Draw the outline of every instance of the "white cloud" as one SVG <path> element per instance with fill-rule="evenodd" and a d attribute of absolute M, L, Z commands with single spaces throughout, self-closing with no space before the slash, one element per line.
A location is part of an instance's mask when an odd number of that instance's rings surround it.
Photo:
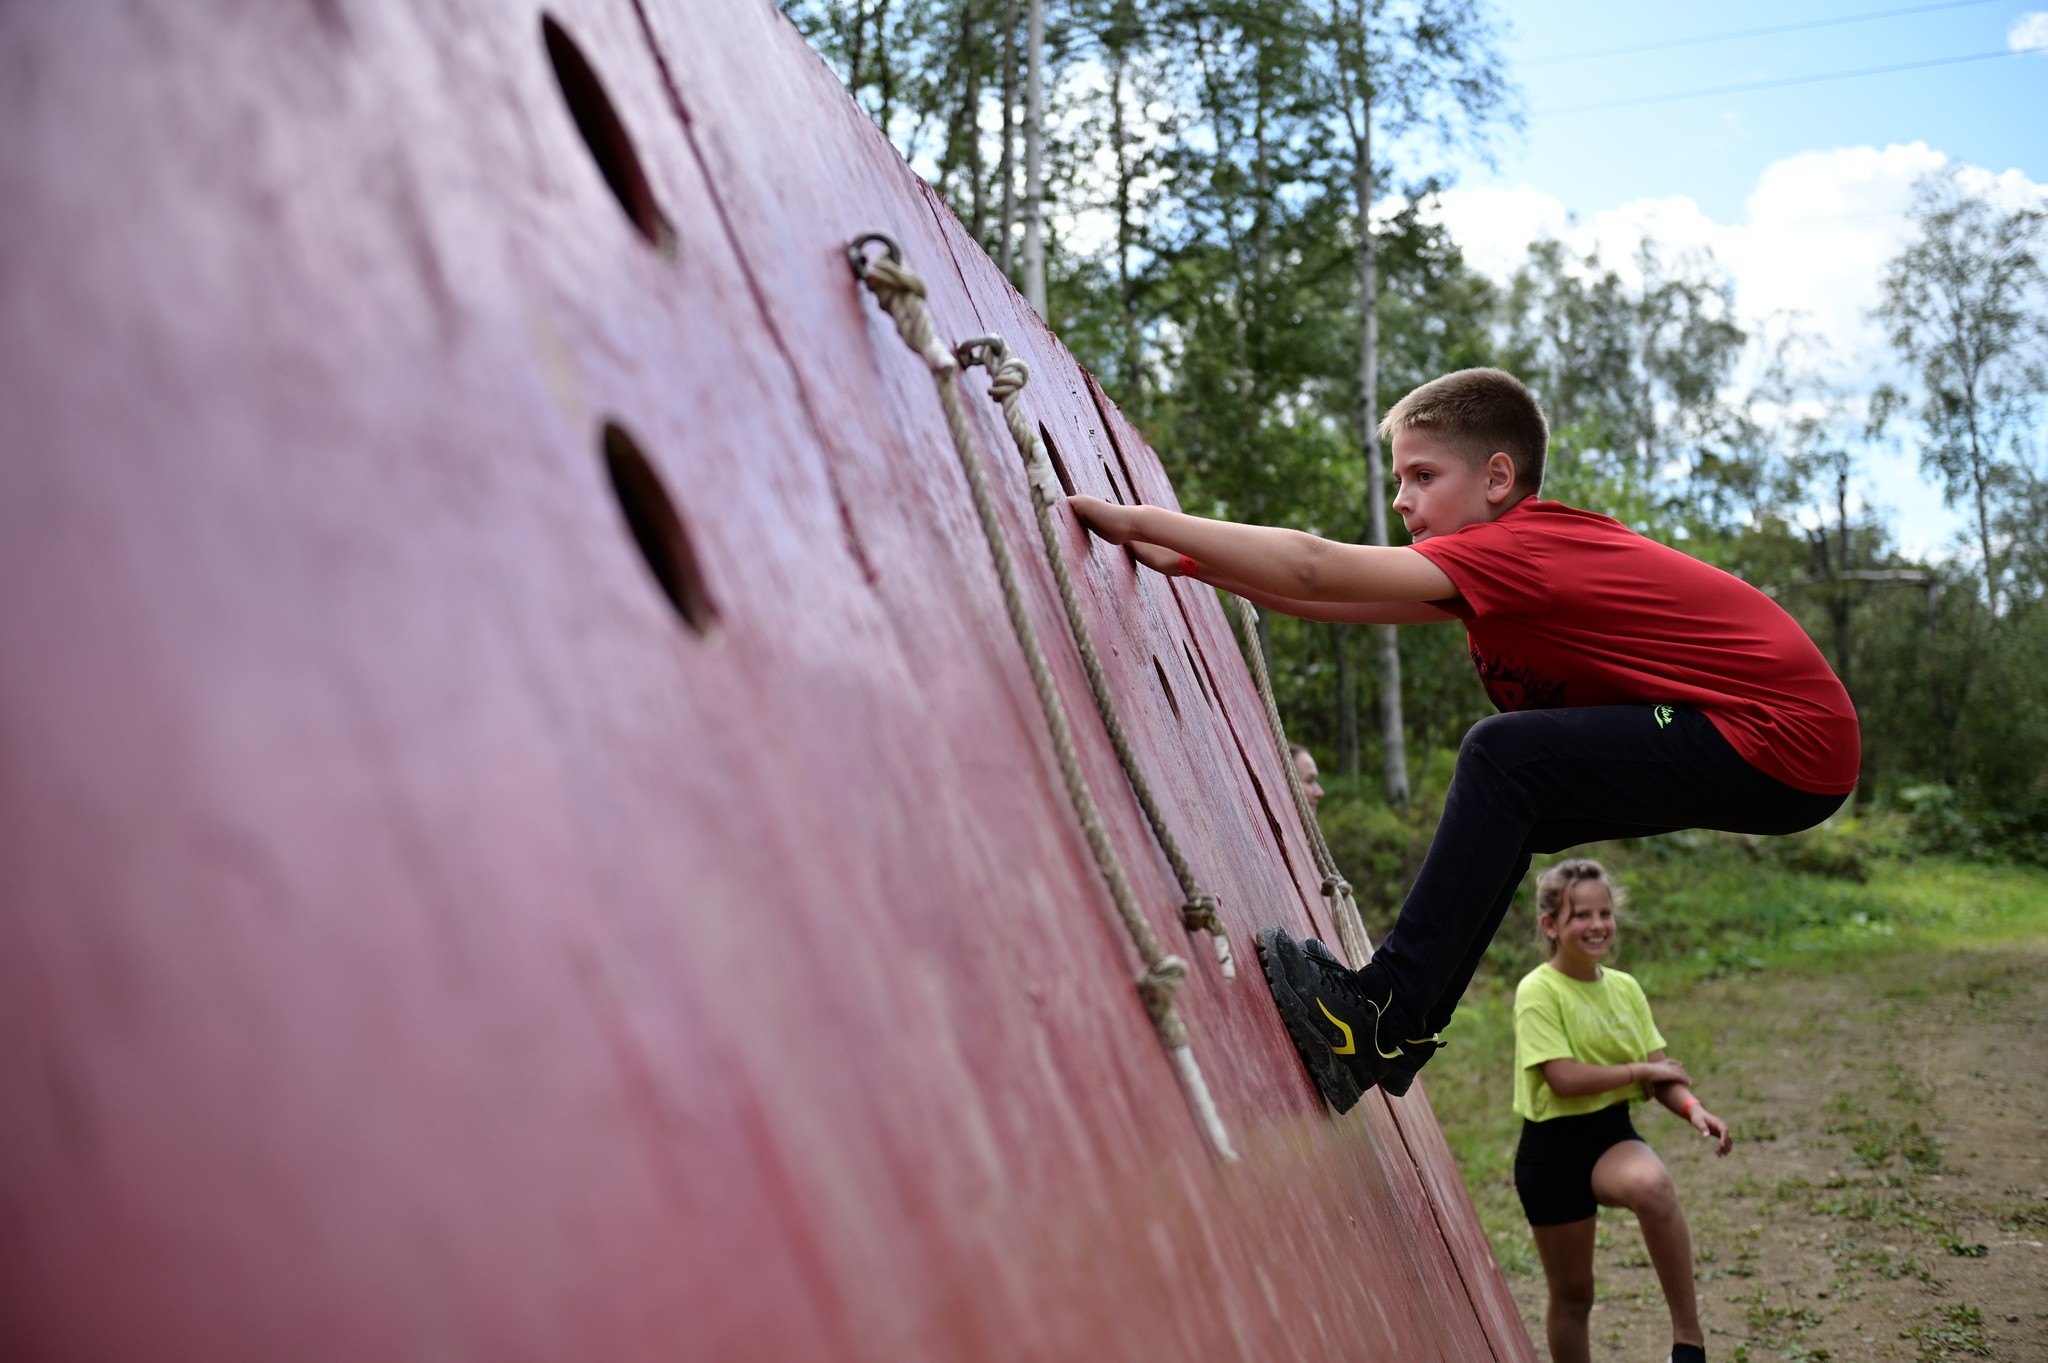
<path fill-rule="evenodd" d="M 1505 280 L 1525 257 L 1529 243 L 1543 236 L 1564 237 L 1572 221 L 1560 199 L 1524 184 L 1513 189 L 1481 188 L 1448 191 L 1439 199 L 1438 214 L 1472 266 L 1492 278 Z"/>
<path fill-rule="evenodd" d="M 2015 52 L 2035 52 L 2048 53 L 2048 11 L 2035 11 L 2022 14 L 2017 18 L 2008 33 L 2007 38 L 2009 49 Z"/>
<path fill-rule="evenodd" d="M 1950 158 L 1920 141 L 1906 145 L 1845 147 L 1801 153 L 1768 165 L 1746 201 L 1743 221 L 1717 223 L 1686 195 L 1637 200 L 1577 218 L 1560 201 L 1532 187 L 1455 189 L 1443 194 L 1438 212 L 1476 270 L 1504 280 L 1523 258 L 1529 241 L 1548 234 L 1579 254 L 1597 250 L 1607 266 L 1628 274 L 1637 244 L 1647 235 L 1669 251 L 1709 249 L 1733 282 L 1737 313 L 1749 328 L 1781 333 L 1788 323 L 1824 341 L 1822 377 L 1854 393 L 1893 373 L 1895 364 L 1882 332 L 1868 315 L 1878 302 L 1885 266 L 1910 237 L 1909 212 L 1915 180 L 1947 165 Z M 1899 513 L 1896 528 L 1908 549 L 1931 553 L 1951 536 L 1954 520 L 1920 479 L 1913 457 L 1873 455 L 1868 468 L 1872 498 Z M 1999 174 L 1966 165 L 1958 170 L 1966 186 L 2006 203 L 2048 203 L 2048 189 L 2015 169 Z"/>
<path fill-rule="evenodd" d="M 1637 245 L 1647 236 L 1670 251 L 1710 250 L 1734 282 L 1738 312 L 1752 327 L 1791 315 L 1804 329 L 1824 336 L 1847 372 L 1869 373 L 1869 361 L 1881 355 L 1883 339 L 1867 319 L 1884 266 L 1908 237 L 1906 214 L 1916 179 L 1945 165 L 1948 158 L 1922 144 L 1842 148 L 1798 154 L 1767 166 L 1747 201 L 1744 222 L 1716 223 L 1687 195 L 1635 200 L 1576 220 L 1556 198 L 1531 188 L 1454 190 L 1444 193 L 1440 213 L 1476 269 L 1505 279 L 1537 235 L 1553 235 L 1578 254 L 1597 251 L 1609 266 L 1627 273 Z"/>

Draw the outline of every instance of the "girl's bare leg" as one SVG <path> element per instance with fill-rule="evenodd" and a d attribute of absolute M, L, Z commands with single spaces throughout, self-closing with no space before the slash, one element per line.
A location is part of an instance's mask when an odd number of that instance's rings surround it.
<path fill-rule="evenodd" d="M 1624 1141 L 1609 1149 L 1596 1164 L 1592 1176 L 1594 1194 L 1602 1205 L 1626 1208 L 1635 1213 L 1669 1308 L 1674 1343 L 1705 1344 L 1698 1314 L 1689 1229 L 1670 1174 L 1655 1152 L 1641 1141 Z"/>
<path fill-rule="evenodd" d="M 1531 1227 L 1548 1287 L 1546 1327 L 1551 1363 L 1589 1363 L 1589 1318 L 1594 1299 L 1593 1253 L 1595 1240 L 1596 1216 L 1579 1221 L 1553 1226 Z"/>

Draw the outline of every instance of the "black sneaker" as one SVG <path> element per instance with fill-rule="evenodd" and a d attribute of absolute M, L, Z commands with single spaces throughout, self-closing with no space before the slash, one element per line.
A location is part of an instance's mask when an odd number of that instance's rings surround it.
<path fill-rule="evenodd" d="M 1379 1018 L 1392 996 L 1375 1003 L 1367 994 L 1366 972 L 1354 972 L 1337 963 L 1327 950 L 1313 956 L 1281 928 L 1261 930 L 1256 939 L 1266 974 L 1284 1023 L 1324 1097 L 1340 1114 L 1355 1105 L 1361 1095 L 1384 1079 L 1390 1061 L 1400 1053 L 1382 1054 L 1376 1043 Z"/>
<path fill-rule="evenodd" d="M 1410 1089 L 1419 1069 L 1445 1044 L 1442 1033 L 1423 1038 L 1403 1039 L 1396 1042 L 1399 1057 L 1388 1060 L 1386 1073 L 1380 1078 L 1378 1086 L 1391 1096 L 1404 1096 Z M 1309 938 L 1300 943 L 1303 952 L 1327 968 L 1346 970 L 1344 964 L 1319 939 Z"/>

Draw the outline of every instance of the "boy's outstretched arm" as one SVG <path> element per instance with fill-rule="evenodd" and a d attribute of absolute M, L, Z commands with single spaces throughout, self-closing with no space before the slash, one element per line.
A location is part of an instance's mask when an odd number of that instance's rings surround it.
<path fill-rule="evenodd" d="M 1300 618 L 1331 623 L 1372 624 L 1412 624 L 1444 622 L 1457 618 L 1438 606 L 1427 602 L 1310 602 L 1266 592 L 1222 575 L 1201 564 L 1194 579 L 1243 597 L 1260 606 Z M 1188 576 L 1182 569 L 1183 556 L 1169 549 L 1134 539 L 1126 542 L 1125 548 L 1141 563 L 1167 576 Z"/>
<path fill-rule="evenodd" d="M 1092 532 L 1115 545 L 1138 540 L 1192 557 L 1216 575 L 1269 595 L 1300 602 L 1430 602 L 1455 598 L 1457 590 L 1445 573 L 1413 549 L 1342 544 L 1298 531 L 1201 518 L 1150 506 L 1125 506 L 1078 494 L 1066 503 Z"/>

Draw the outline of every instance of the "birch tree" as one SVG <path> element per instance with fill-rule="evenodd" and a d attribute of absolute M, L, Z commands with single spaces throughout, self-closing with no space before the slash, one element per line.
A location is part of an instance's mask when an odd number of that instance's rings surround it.
<path fill-rule="evenodd" d="M 1976 542 L 1985 599 L 1994 621 L 2000 614 L 2005 565 L 2013 545 L 1998 529 L 2007 504 L 2026 499 L 2035 480 L 2031 460 L 2048 391 L 2048 287 L 2039 255 L 2048 236 L 2048 213 L 2038 206 L 2000 207 L 1964 188 L 1952 170 L 1926 177 L 1917 188 L 1913 217 L 1918 236 L 1891 262 L 1883 282 L 1883 300 L 1875 314 L 1889 329 L 1892 346 L 1917 379 L 1922 467 L 1940 479 L 1949 505 L 1965 505 Z M 2023 522 L 2037 536 L 2039 524 Z"/>
<path fill-rule="evenodd" d="M 1328 70 L 1349 152 L 1349 176 L 1356 219 L 1358 312 L 1358 438 L 1363 456 L 1368 543 L 1388 545 L 1386 468 L 1379 437 L 1379 361 L 1378 264 L 1371 218 L 1380 183 L 1374 155 L 1376 126 L 1383 140 L 1421 135 L 1440 147 L 1474 140 L 1505 107 L 1507 88 L 1488 10 L 1479 0 L 1418 0 L 1398 5 L 1379 0 L 1329 0 L 1327 34 Z M 1404 805 L 1409 795 L 1398 632 L 1392 625 L 1372 628 L 1379 676 L 1383 782 L 1390 803 Z"/>

